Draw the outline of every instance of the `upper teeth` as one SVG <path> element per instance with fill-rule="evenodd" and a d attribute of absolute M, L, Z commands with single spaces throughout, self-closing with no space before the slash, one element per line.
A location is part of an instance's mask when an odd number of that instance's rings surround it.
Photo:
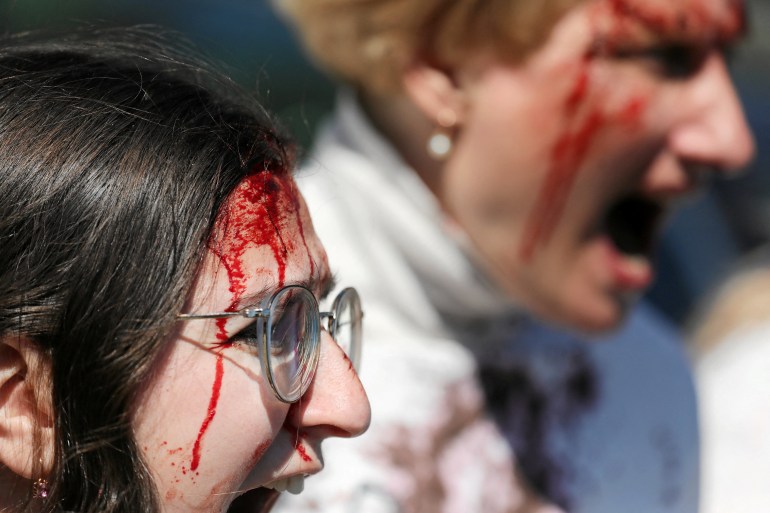
<path fill-rule="evenodd" d="M 266 485 L 267 488 L 271 488 L 281 492 L 287 491 L 292 494 L 299 494 L 304 488 L 304 475 L 296 475 L 290 477 L 275 481 Z"/>

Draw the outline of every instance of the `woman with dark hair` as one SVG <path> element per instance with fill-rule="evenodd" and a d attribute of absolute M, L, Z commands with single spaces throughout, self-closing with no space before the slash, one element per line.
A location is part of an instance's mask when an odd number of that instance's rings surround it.
<path fill-rule="evenodd" d="M 354 369 L 360 342 L 360 305 L 355 291 L 347 289 L 324 314 L 316 303 L 332 286 L 325 252 L 315 234 L 304 202 L 292 181 L 292 149 L 258 104 L 204 63 L 186 56 L 186 50 L 172 49 L 149 29 L 79 32 L 55 40 L 23 35 L 4 41 L 0 49 L 0 339 L 0 511 L 152 512 L 226 511 L 240 495 L 256 512 L 269 509 L 279 491 L 299 492 L 305 476 L 321 470 L 320 442 L 329 436 L 349 437 L 361 434 L 369 423 L 370 407 Z"/>

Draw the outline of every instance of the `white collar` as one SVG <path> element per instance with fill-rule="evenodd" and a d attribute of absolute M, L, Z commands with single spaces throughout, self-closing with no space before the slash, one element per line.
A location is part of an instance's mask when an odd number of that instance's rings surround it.
<path fill-rule="evenodd" d="M 352 91 L 344 90 L 339 93 L 335 119 L 325 129 L 319 143 L 319 148 L 341 146 L 365 158 L 367 168 L 351 170 L 344 178 L 370 182 L 360 189 L 371 196 L 371 204 L 380 209 L 378 221 L 385 225 L 395 244 L 401 243 L 400 252 L 421 280 L 430 301 L 442 316 L 476 321 L 485 319 L 518 317 L 522 314 L 514 305 L 494 284 L 475 262 L 477 258 L 466 234 L 446 217 L 434 196 L 414 170 L 407 165 L 395 149 L 371 124 Z"/>

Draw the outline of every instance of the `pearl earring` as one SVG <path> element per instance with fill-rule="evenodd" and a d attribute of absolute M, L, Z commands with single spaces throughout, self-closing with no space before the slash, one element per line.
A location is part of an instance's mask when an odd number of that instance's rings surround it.
<path fill-rule="evenodd" d="M 426 147 L 428 153 L 433 159 L 441 161 L 446 159 L 452 150 L 453 142 L 451 131 L 455 126 L 457 122 L 457 116 L 453 110 L 446 108 L 439 112 L 437 119 L 437 125 L 428 139 Z"/>

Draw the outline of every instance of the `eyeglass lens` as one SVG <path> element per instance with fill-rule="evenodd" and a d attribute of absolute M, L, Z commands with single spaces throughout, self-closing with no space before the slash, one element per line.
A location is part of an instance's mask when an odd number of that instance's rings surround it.
<path fill-rule="evenodd" d="M 267 361 L 274 386 L 283 400 L 290 402 L 298 400 L 308 387 L 313 377 L 318 356 L 317 348 L 320 334 L 317 303 L 310 292 L 300 287 L 287 287 L 274 296 L 271 302 L 267 328 L 270 335 L 267 340 L 268 348 Z"/>
<path fill-rule="evenodd" d="M 334 317 L 330 329 L 332 336 L 348 357 L 356 370 L 359 370 L 362 329 L 361 323 L 362 311 L 359 297 L 356 291 L 351 288 L 347 288 L 340 293 L 333 306 Z"/>

